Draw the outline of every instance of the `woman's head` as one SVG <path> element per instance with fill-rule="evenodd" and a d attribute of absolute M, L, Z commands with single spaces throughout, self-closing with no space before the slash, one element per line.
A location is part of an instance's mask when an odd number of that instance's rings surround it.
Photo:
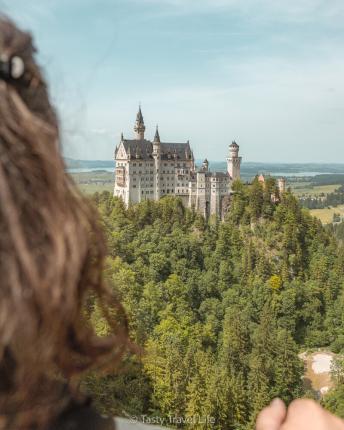
<path fill-rule="evenodd" d="M 0 61 L 6 63 L 16 56 L 23 61 L 24 73 L 18 80 L 0 73 L 0 429 L 2 417 L 7 421 L 7 427 L 16 420 L 15 428 L 20 429 L 35 421 L 43 423 L 63 405 L 64 399 L 63 393 L 58 391 L 56 378 L 70 378 L 93 366 L 101 365 L 112 357 L 116 359 L 126 346 L 126 325 L 121 307 L 114 300 L 102 281 L 102 270 L 105 253 L 104 239 L 98 224 L 95 212 L 78 192 L 65 172 L 63 160 L 59 151 L 59 136 L 56 115 L 49 101 L 46 84 L 34 59 L 35 50 L 30 35 L 17 29 L 9 20 L 2 18 L 0 22 Z M 108 338 L 97 339 L 87 322 L 87 312 L 96 298 L 100 300 L 106 314 L 106 304 L 110 302 L 116 307 L 117 323 L 114 336 Z"/>

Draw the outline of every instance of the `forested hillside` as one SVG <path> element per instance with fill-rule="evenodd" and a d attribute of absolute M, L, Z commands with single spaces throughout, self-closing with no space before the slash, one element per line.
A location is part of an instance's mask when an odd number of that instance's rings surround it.
<path fill-rule="evenodd" d="M 208 223 L 200 216 L 184 208 L 180 200 L 167 197 L 158 202 L 147 201 L 126 210 L 122 202 L 106 192 L 94 195 L 93 200 L 99 209 L 108 240 L 109 257 L 105 276 L 112 287 L 118 292 L 130 318 L 132 339 L 146 351 L 141 357 L 127 357 L 120 376 L 88 377 L 84 385 L 96 396 L 98 409 L 109 413 L 129 416 L 200 417 L 184 426 L 199 429 L 252 429 L 257 412 L 277 395 L 287 402 L 306 394 L 302 384 L 303 365 L 297 355 L 301 349 L 326 346 L 336 352 L 344 350 L 344 251 L 338 245 L 331 231 L 325 229 L 301 207 L 292 193 L 285 193 L 275 205 L 271 201 L 271 194 L 276 192 L 274 180 L 269 178 L 264 189 L 257 180 L 249 187 L 235 182 L 232 203 L 225 223 L 211 218 Z M 107 328 L 96 305 L 92 317 L 99 333 L 105 333 Z M 336 411 L 343 407 L 338 399 L 339 394 L 329 407 Z M 214 417 L 215 424 L 206 423 L 206 417 Z M 183 428 L 177 417 L 173 424 Z"/>

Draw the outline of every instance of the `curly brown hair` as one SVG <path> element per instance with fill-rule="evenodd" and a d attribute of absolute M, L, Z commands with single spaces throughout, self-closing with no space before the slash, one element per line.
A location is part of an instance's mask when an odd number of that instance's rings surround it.
<path fill-rule="evenodd" d="M 9 19 L 2 17 L 0 21 L 0 59 L 17 56 L 23 60 L 26 73 L 19 79 L 0 79 L 0 429 L 14 429 L 43 428 L 69 403 L 72 393 L 65 385 L 86 370 L 104 365 L 112 361 L 118 362 L 128 345 L 127 326 L 123 309 L 111 292 L 104 284 L 102 272 L 106 249 L 105 242 L 96 211 L 78 191 L 66 172 L 60 149 L 57 117 L 49 101 L 47 87 L 34 58 L 35 51 L 30 34 L 19 30 Z M 113 336 L 98 338 L 88 321 L 88 314 L 97 298 L 113 330 Z"/>

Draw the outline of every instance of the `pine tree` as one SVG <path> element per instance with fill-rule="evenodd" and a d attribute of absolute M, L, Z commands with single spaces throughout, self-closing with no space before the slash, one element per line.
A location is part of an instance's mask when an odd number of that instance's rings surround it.
<path fill-rule="evenodd" d="M 302 376 L 304 373 L 304 364 L 298 356 L 298 348 L 291 336 L 284 328 L 277 331 L 276 344 L 276 355 L 274 361 L 274 366 L 273 370 L 274 374 L 273 392 L 273 397 L 279 397 L 288 403 L 294 399 L 300 397 L 303 393 Z"/>

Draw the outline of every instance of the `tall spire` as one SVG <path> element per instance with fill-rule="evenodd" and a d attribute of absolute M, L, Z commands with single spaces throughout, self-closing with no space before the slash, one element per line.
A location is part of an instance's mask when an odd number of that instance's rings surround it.
<path fill-rule="evenodd" d="M 138 140 L 142 140 L 144 139 L 145 127 L 144 121 L 141 109 L 141 105 L 139 105 L 139 110 L 137 114 L 134 130 L 136 134 L 136 139 Z"/>
<path fill-rule="evenodd" d="M 156 127 L 156 131 L 154 139 L 154 142 L 156 142 L 160 143 L 160 137 L 158 128 L 158 124 Z"/>
<path fill-rule="evenodd" d="M 137 114 L 137 121 L 141 123 L 143 123 L 144 122 L 142 113 L 141 108 L 141 104 L 139 104 L 139 110 Z"/>

